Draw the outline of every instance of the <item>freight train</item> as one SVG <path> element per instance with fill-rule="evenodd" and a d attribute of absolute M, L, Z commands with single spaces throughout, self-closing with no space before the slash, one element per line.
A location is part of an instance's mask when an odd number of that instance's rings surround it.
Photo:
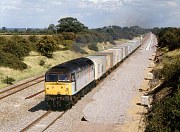
<path fill-rule="evenodd" d="M 52 108 L 62 107 L 66 109 L 70 108 L 82 97 L 89 92 L 92 88 L 96 86 L 99 81 L 100 80 L 108 75 L 113 69 L 117 68 L 119 64 L 123 62 L 126 58 L 136 50 L 141 44 L 139 40 L 133 40 L 123 44 L 117 44 L 113 47 L 109 49 L 99 52 L 94 55 L 92 55 L 71 60 L 61 64 L 55 66 L 48 70 L 45 74 L 45 102 L 47 102 L 48 106 Z"/>

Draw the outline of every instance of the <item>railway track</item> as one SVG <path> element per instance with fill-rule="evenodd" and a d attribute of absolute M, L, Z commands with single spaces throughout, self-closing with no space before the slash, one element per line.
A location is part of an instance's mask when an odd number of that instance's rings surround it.
<path fill-rule="evenodd" d="M 43 91 L 40 91 L 27 97 L 24 99 L 29 99 L 34 97 L 35 96 L 40 94 L 44 92 L 46 90 L 41 90 Z"/>
<path fill-rule="evenodd" d="M 31 80 L 27 81 L 23 83 L 10 88 L 0 92 L 0 100 L 5 98 L 16 93 L 21 91 L 29 87 L 39 83 L 43 81 L 44 81 L 44 75 L 39 77 L 38 77 Z"/>
<path fill-rule="evenodd" d="M 67 112 L 65 111 L 56 118 L 45 128 L 44 128 L 42 132 L 44 132 L 46 130 L 52 125 L 59 119 Z"/>
<path fill-rule="evenodd" d="M 53 112 L 50 110 L 48 111 L 38 118 L 31 123 L 22 130 L 21 131 L 21 132 L 25 132 L 30 129 L 37 124 L 39 123 L 37 122 L 39 122 L 46 117 L 51 113 Z M 48 124 L 43 130 L 40 131 L 44 132 L 46 130 L 52 125 L 65 114 L 67 110 L 65 112 L 64 110 L 61 114 L 60 112 L 60 116 L 59 114 L 54 120 L 49 123 Z"/>
<path fill-rule="evenodd" d="M 31 123 L 22 130 L 21 131 L 21 132 L 25 132 L 37 123 L 42 119 L 52 112 L 53 111 L 48 110 L 50 111 L 48 111 L 38 118 Z"/>

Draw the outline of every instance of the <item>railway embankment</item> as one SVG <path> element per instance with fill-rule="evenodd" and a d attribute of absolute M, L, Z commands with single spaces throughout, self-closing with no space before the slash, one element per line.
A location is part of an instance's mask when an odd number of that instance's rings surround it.
<path fill-rule="evenodd" d="M 180 102 L 180 80 L 179 82 L 180 76 L 180 58 L 179 60 L 180 54 L 180 50 L 176 49 L 172 51 L 169 51 L 166 47 L 165 49 L 159 48 L 155 58 L 156 65 L 152 72 L 154 74 L 154 78 L 150 83 L 150 90 L 148 94 L 153 96 L 153 101 L 151 105 L 151 109 L 149 109 L 148 113 L 145 117 L 146 121 L 146 131 L 159 131 L 157 130 L 166 131 L 174 131 L 179 130 L 179 119 L 178 121 L 179 116 L 180 108 L 179 110 Z"/>
<path fill-rule="evenodd" d="M 180 45 L 179 28 L 162 28 L 153 32 L 157 33 L 156 34 L 158 38 L 158 48 L 155 59 L 155 63 L 156 65 L 152 72 L 154 75 L 154 79 L 151 81 L 150 86 L 150 90 L 148 94 L 153 96 L 154 101 L 152 102 L 151 107 L 148 112 L 145 119 L 146 119 L 146 126 L 145 130 L 146 132 L 153 131 L 179 131 L 180 129 L 180 122 L 179 118 L 180 108 Z"/>

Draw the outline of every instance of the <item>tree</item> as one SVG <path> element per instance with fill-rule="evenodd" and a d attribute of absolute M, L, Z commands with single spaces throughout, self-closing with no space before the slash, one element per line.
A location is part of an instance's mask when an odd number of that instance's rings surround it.
<path fill-rule="evenodd" d="M 55 33 L 56 32 L 56 28 L 54 24 L 50 24 L 48 28 L 48 33 Z"/>
<path fill-rule="evenodd" d="M 2 31 L 5 32 L 7 31 L 7 28 L 6 27 L 2 27 Z"/>
<path fill-rule="evenodd" d="M 48 36 L 44 36 L 38 43 L 36 46 L 37 47 L 37 51 L 41 53 L 41 55 L 43 55 L 50 58 L 52 57 L 52 54 L 58 47 L 55 41 L 52 37 Z"/>
<path fill-rule="evenodd" d="M 58 21 L 59 24 L 56 26 L 59 33 L 66 32 L 72 32 L 76 33 L 84 31 L 88 29 L 85 25 L 81 23 L 75 18 L 69 17 L 65 17 L 67 18 L 63 18 Z"/>
<path fill-rule="evenodd" d="M 166 47 L 170 50 L 173 50 L 180 47 L 179 41 L 180 39 L 179 39 L 180 37 L 179 36 L 178 29 L 172 28 L 166 28 L 162 29 L 158 35 L 159 39 L 159 44 L 157 44 L 161 47 Z"/>

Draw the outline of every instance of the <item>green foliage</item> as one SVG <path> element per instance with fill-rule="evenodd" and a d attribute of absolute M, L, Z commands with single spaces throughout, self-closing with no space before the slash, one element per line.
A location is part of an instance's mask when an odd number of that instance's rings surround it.
<path fill-rule="evenodd" d="M 179 48 L 180 48 L 180 29 L 178 28 L 164 28 L 160 30 L 157 35 L 158 35 L 159 41 L 158 45 L 160 46 L 158 47 L 164 48 L 162 47 L 166 47 L 170 50 L 173 50 Z"/>
<path fill-rule="evenodd" d="M 24 57 L 28 55 L 31 49 L 31 47 L 26 39 L 22 39 L 24 38 L 17 36 L 13 36 L 9 39 L 5 39 L 7 38 L 0 37 L 0 66 L 8 67 L 16 69 L 22 70 L 27 68 L 27 65 L 24 63 L 20 61 L 22 61 Z"/>
<path fill-rule="evenodd" d="M 76 33 L 81 32 L 87 30 L 87 27 L 83 24 L 79 22 L 76 18 L 68 17 L 64 18 L 63 18 L 58 21 L 59 24 L 56 26 L 59 33 L 66 32 L 72 32 Z"/>
<path fill-rule="evenodd" d="M 98 48 L 96 43 L 94 43 L 89 45 L 88 44 L 88 48 L 91 50 L 98 51 Z"/>
<path fill-rule="evenodd" d="M 39 64 L 40 66 L 44 66 L 45 65 L 45 61 L 44 60 L 40 60 Z"/>
<path fill-rule="evenodd" d="M 66 47 L 64 48 L 68 50 L 72 49 L 73 43 L 73 41 L 71 40 L 63 40 L 62 42 L 61 40 L 61 44 Z"/>
<path fill-rule="evenodd" d="M 63 35 L 61 34 L 55 34 L 57 35 L 53 35 L 52 38 L 55 42 L 56 41 L 57 44 L 61 44 L 61 41 L 65 40 L 64 39 Z"/>
<path fill-rule="evenodd" d="M 19 60 L 20 59 L 12 54 L 8 53 L 0 52 L 0 66 L 8 67 L 19 70 L 23 70 L 27 68 L 27 65 Z"/>
<path fill-rule="evenodd" d="M 42 37 L 42 39 L 36 44 L 37 48 L 37 51 L 40 53 L 42 53 L 40 54 L 49 58 L 51 58 L 54 51 L 58 49 L 58 46 L 56 42 L 53 38 L 54 37 L 47 36 L 46 36 Z"/>
<path fill-rule="evenodd" d="M 5 53 L 9 53 L 14 55 L 21 60 L 24 58 L 22 57 L 29 55 L 29 53 L 31 50 L 31 48 L 27 40 L 22 38 L 23 37 L 16 36 L 12 36 L 12 38 L 8 41 L 7 42 L 2 48 L 2 51 Z"/>
<path fill-rule="evenodd" d="M 162 76 L 163 74 L 164 80 L 169 80 L 173 77 L 178 78 L 178 77 L 180 74 L 180 57 L 179 59 L 180 55 L 179 57 L 177 55 L 177 58 L 171 59 L 173 58 L 169 58 L 168 61 L 166 61 L 161 71 Z"/>
<path fill-rule="evenodd" d="M 72 32 L 63 32 L 62 35 L 63 39 L 66 40 L 70 40 L 74 41 L 76 38 L 76 34 Z"/>
<path fill-rule="evenodd" d="M 6 27 L 2 27 L 2 31 L 5 32 L 7 31 L 7 28 Z"/>
<path fill-rule="evenodd" d="M 127 27 L 122 28 L 118 26 L 106 26 L 108 27 L 98 28 L 93 30 L 95 31 L 102 34 L 106 36 L 107 39 L 108 37 L 108 41 L 122 39 L 132 39 L 137 36 L 145 33 L 149 31 L 149 30 L 141 28 L 137 26 Z"/>
<path fill-rule="evenodd" d="M 56 28 L 54 24 L 50 24 L 48 28 L 48 33 L 51 34 L 52 34 L 56 33 Z"/>
<path fill-rule="evenodd" d="M 152 110 L 147 119 L 148 119 L 148 124 L 147 124 L 145 132 L 154 132 L 158 131 L 163 132 L 173 132 L 177 131 L 178 132 L 180 129 L 180 95 L 180 86 L 178 89 L 172 97 L 169 97 L 164 100 L 160 102 L 156 102 L 153 106 Z"/>
<path fill-rule="evenodd" d="M 163 83 L 161 86 L 161 90 L 165 88 L 171 88 L 171 89 L 167 95 L 166 95 L 164 99 L 157 101 L 152 105 L 152 109 L 148 115 L 147 117 L 147 121 L 146 132 L 160 131 L 165 132 L 177 131 L 178 132 L 180 129 L 180 58 L 179 39 L 179 29 L 171 28 L 166 28 L 164 29 L 159 30 L 157 29 L 155 30 L 158 35 L 159 39 L 159 44 L 160 48 L 159 51 L 163 52 L 161 58 L 159 62 L 159 64 L 162 68 L 157 69 L 159 70 L 155 70 L 155 77 L 157 77 L 163 81 Z M 157 93 L 161 96 L 163 94 L 161 93 Z M 167 51 L 169 50 L 174 50 L 172 51 Z"/>
<path fill-rule="evenodd" d="M 36 43 L 38 40 L 38 38 L 34 35 L 30 35 L 29 37 L 29 41 L 32 43 Z"/>
<path fill-rule="evenodd" d="M 16 79 L 6 76 L 6 78 L 2 80 L 3 83 L 10 84 L 12 85 L 15 80 Z"/>
<path fill-rule="evenodd" d="M 7 39 L 3 38 L 5 37 L 0 37 L 0 50 L 2 50 L 3 46 L 4 48 L 7 43 L 8 42 Z"/>

